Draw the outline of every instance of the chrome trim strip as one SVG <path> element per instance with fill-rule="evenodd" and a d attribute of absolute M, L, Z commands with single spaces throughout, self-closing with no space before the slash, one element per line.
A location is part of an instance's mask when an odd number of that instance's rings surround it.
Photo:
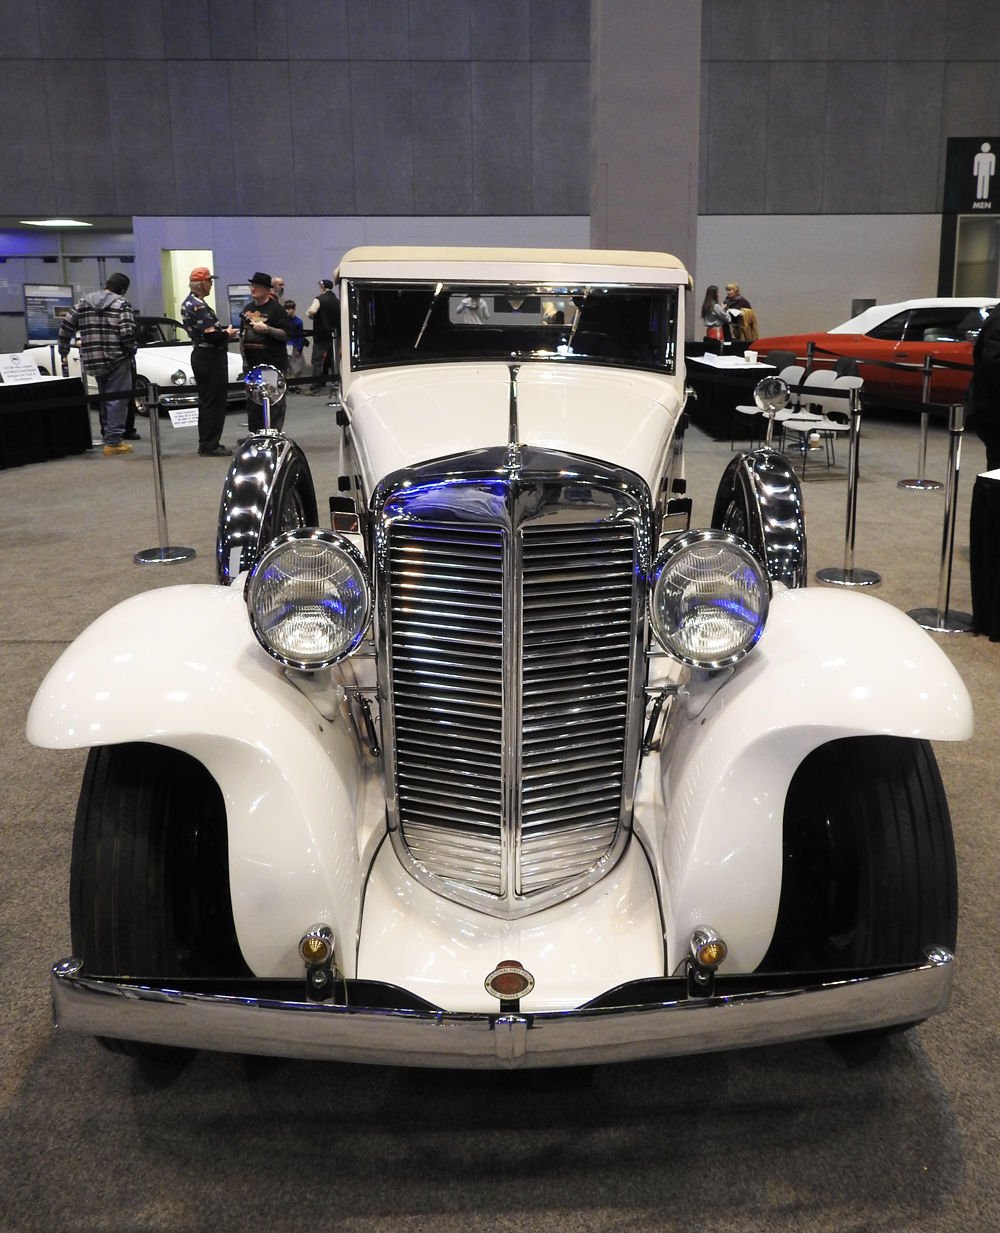
<path fill-rule="evenodd" d="M 289 1001 L 176 990 L 167 980 L 158 986 L 86 976 L 78 960 L 67 959 L 52 969 L 51 988 L 55 1024 L 65 1031 L 198 1049 L 375 1064 L 477 1069 L 552 1067 L 629 1061 L 778 1043 L 916 1022 L 947 1009 L 955 962 L 950 951 L 934 950 L 922 966 L 881 974 L 847 974 L 825 983 L 627 1006 L 516 1014 L 459 1013 L 440 1010 L 390 1010 L 305 1001 Z"/>

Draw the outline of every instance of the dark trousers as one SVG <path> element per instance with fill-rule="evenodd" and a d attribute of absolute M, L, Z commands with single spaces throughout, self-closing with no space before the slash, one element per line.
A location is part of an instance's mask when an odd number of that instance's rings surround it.
<path fill-rule="evenodd" d="M 205 450 L 213 449 L 219 445 L 224 426 L 227 406 L 228 353 L 225 347 L 195 347 L 192 352 L 192 366 L 198 391 L 199 407 L 198 421 L 199 449 Z"/>
<path fill-rule="evenodd" d="M 323 388 L 327 376 L 334 376 L 334 340 L 332 335 L 314 335 L 313 341 L 312 364 L 311 362 L 313 383 L 311 388 L 316 389 Z"/>

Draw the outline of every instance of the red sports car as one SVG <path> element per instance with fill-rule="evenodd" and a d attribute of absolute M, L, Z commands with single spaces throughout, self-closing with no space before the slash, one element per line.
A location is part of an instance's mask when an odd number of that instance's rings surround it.
<path fill-rule="evenodd" d="M 866 401 L 899 407 L 915 407 L 923 403 L 925 356 L 936 362 L 932 371 L 928 403 L 948 405 L 963 400 L 971 377 L 972 343 L 988 311 L 998 303 L 996 299 L 970 297 L 919 299 L 875 306 L 829 331 L 762 338 L 754 345 L 762 358 L 773 351 L 792 351 L 800 364 L 812 351 L 813 367 L 832 367 L 840 356 L 857 359 Z M 937 367 L 939 362 L 960 367 Z"/>

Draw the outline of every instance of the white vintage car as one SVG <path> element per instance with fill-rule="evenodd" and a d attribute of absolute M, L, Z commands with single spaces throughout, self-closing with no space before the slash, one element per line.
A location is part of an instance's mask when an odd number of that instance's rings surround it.
<path fill-rule="evenodd" d="M 159 388 L 159 407 L 164 411 L 198 406 L 198 396 L 191 362 L 192 342 L 182 323 L 171 318 L 138 316 L 136 320 L 138 345 L 136 356 L 136 391 L 140 403 L 148 402 L 152 385 Z M 228 379 L 230 388 L 226 397 L 231 409 L 245 405 L 245 393 L 239 383 L 244 364 L 238 353 L 230 352 L 228 356 Z M 54 344 L 39 344 L 29 350 L 43 374 L 59 376 L 61 372 L 61 360 Z M 68 376 L 75 377 L 81 376 L 80 349 L 73 344 L 68 355 Z M 88 392 L 94 397 L 97 393 L 96 381 L 88 377 Z"/>
<path fill-rule="evenodd" d="M 70 891 L 72 951 L 51 973 L 57 1023 L 137 1054 L 166 1046 L 437 1067 L 559 1066 L 712 1050 L 916 1023 L 946 1007 L 953 971 L 958 891 L 949 813 L 930 743 L 970 737 L 971 701 L 946 656 L 910 618 L 868 595 L 806 586 L 806 542 L 800 490 L 790 464 L 769 448 L 736 456 L 721 476 L 711 526 L 689 528 L 683 474 L 685 268 L 672 256 L 644 252 L 359 248 L 342 260 L 342 441 L 328 528 L 321 526 L 310 465 L 295 442 L 271 429 L 249 438 L 229 470 L 219 512 L 217 583 L 158 588 L 115 607 L 80 635 L 49 672 L 29 712 L 29 739 L 47 748 L 91 748 L 76 820 Z M 253 373 L 255 396 L 268 404 L 281 389 L 274 369 Z"/>

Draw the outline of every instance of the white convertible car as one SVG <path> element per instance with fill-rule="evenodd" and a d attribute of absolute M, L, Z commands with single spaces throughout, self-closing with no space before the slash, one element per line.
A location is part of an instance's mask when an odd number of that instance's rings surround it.
<path fill-rule="evenodd" d="M 191 360 L 192 344 L 189 336 L 181 323 L 171 318 L 147 317 L 140 316 L 136 318 L 138 343 L 136 355 L 136 390 L 140 403 L 148 402 L 150 387 L 156 385 L 159 390 L 159 407 L 164 411 L 197 406 L 198 398 Z M 226 397 L 231 409 L 245 405 L 245 392 L 239 383 L 243 367 L 241 355 L 231 351 L 228 356 L 228 380 L 230 388 Z M 30 354 L 43 374 L 59 376 L 61 372 L 61 360 L 54 344 L 42 344 L 31 348 Z M 81 376 L 79 348 L 75 345 L 70 348 L 68 359 L 69 377 Z M 91 395 L 97 395 L 96 381 L 89 377 L 88 390 Z"/>
<path fill-rule="evenodd" d="M 358 248 L 342 259 L 342 438 L 327 527 L 320 524 L 314 477 L 298 445 L 270 429 L 248 439 L 228 472 L 219 513 L 217 583 L 159 588 L 115 606 L 70 644 L 40 687 L 27 721 L 30 740 L 46 748 L 91 748 L 78 808 L 70 880 L 71 952 L 51 973 L 57 1023 L 131 1053 L 193 1048 L 437 1067 L 559 1066 L 712 1050 L 917 1023 L 948 1004 L 958 899 L 950 817 L 930 741 L 967 740 L 973 727 L 969 695 L 945 655 L 911 619 L 869 595 L 806 586 L 806 540 L 800 490 L 788 461 L 769 448 L 735 456 L 720 477 L 711 524 L 691 529 L 683 476 L 685 268 L 667 254 L 598 251 Z M 281 390 L 275 370 L 257 370 L 253 393 L 267 405 Z"/>

